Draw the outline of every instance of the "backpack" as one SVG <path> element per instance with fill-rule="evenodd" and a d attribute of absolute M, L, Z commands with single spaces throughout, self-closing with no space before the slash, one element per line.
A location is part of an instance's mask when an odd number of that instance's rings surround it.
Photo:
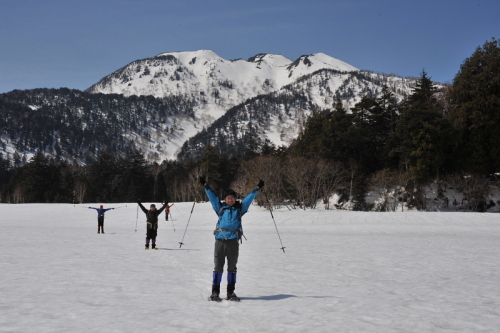
<path fill-rule="evenodd" d="M 221 231 L 226 239 L 227 241 L 224 231 L 232 232 L 236 232 L 237 234 L 237 240 L 239 240 L 241 244 L 242 242 L 242 237 L 246 238 L 243 233 L 243 229 L 241 223 L 241 202 L 237 201 L 233 206 L 223 205 L 219 210 L 218 214 L 219 218 L 217 223 L 216 228 L 213 232 L 215 236 L 218 231 Z M 221 229 L 219 226 L 220 220 L 225 210 L 232 208 L 232 207 L 236 208 L 239 215 L 240 227 L 239 229 Z"/>

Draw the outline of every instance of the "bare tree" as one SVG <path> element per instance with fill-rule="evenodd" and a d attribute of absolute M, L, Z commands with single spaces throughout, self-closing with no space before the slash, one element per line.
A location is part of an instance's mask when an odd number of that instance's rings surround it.
<path fill-rule="evenodd" d="M 293 188 L 295 191 L 295 198 L 298 206 L 304 209 L 308 206 L 312 206 L 313 196 L 310 191 L 310 187 L 314 180 L 316 169 L 316 162 L 303 157 L 296 157 L 292 158 L 289 158 L 285 167 L 285 178 Z"/>
<path fill-rule="evenodd" d="M 249 192 L 261 179 L 265 181 L 265 185 L 264 190 L 274 206 L 278 205 L 284 202 L 282 194 L 283 184 L 283 162 L 279 157 L 265 156 L 259 156 L 251 160 L 244 162 L 240 165 L 239 172 L 236 179 L 232 184 L 233 189 L 239 193 L 242 194 Z M 264 196 L 258 196 L 256 200 L 259 205 L 264 205 L 266 204 Z"/>
<path fill-rule="evenodd" d="M 345 172 L 343 167 L 341 163 L 333 161 L 320 160 L 317 165 L 318 171 L 317 171 L 319 183 L 319 188 L 318 197 L 323 198 L 323 202 L 326 210 L 330 209 L 330 197 L 337 191 L 345 186 Z"/>
<path fill-rule="evenodd" d="M 21 185 L 17 185 L 14 190 L 12 194 L 12 202 L 15 203 L 23 203 L 24 201 L 24 191 Z"/>
<path fill-rule="evenodd" d="M 457 192 L 462 194 L 462 199 L 458 205 L 458 200 L 455 199 L 457 205 L 472 211 L 485 211 L 490 191 L 490 188 L 488 180 L 476 174 L 452 174 L 445 179 L 448 186 L 456 190 Z M 460 194 L 455 194 L 455 197 L 459 197 Z"/>
<path fill-rule="evenodd" d="M 353 187 L 355 176 L 357 176 L 357 174 L 359 167 L 358 162 L 355 162 L 357 161 L 351 159 L 349 162 L 348 168 L 347 173 L 348 171 L 349 181 L 349 209 L 353 210 L 352 209 L 353 199 Z"/>
<path fill-rule="evenodd" d="M 154 178 L 153 194 L 153 198 L 156 199 L 157 191 L 158 176 L 159 176 L 161 172 L 165 169 L 164 166 L 161 165 L 157 163 L 155 163 L 150 166 L 150 173 L 153 174 Z"/>
<path fill-rule="evenodd" d="M 88 186 L 89 185 L 85 182 L 81 180 L 77 180 L 75 183 L 74 193 L 76 201 L 81 204 L 83 202 Z"/>
<path fill-rule="evenodd" d="M 371 190 L 377 193 L 381 200 L 377 208 L 378 210 L 383 211 L 396 211 L 399 202 L 398 195 L 402 189 L 402 181 L 401 176 L 399 172 L 388 169 L 384 169 L 379 171 L 372 176 L 370 180 L 369 186 Z"/>
<path fill-rule="evenodd" d="M 204 190 L 200 185 L 199 180 L 199 178 L 205 174 L 206 174 L 206 168 L 202 166 L 198 166 L 191 171 L 187 180 L 184 185 L 187 186 L 186 192 L 189 193 L 190 196 L 195 198 L 195 200 L 200 201 L 205 197 Z"/>

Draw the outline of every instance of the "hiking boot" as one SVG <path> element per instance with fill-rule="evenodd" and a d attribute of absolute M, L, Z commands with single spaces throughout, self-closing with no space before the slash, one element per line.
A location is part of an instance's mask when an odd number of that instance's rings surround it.
<path fill-rule="evenodd" d="M 214 301 L 219 302 L 221 301 L 221 297 L 220 299 L 219 294 L 215 293 L 212 293 L 211 297 L 210 295 L 208 299 L 210 301 Z"/>
<path fill-rule="evenodd" d="M 240 301 L 240 298 L 233 292 L 228 292 L 227 295 L 227 300 L 232 301 Z"/>
<path fill-rule="evenodd" d="M 145 247 L 146 250 L 150 249 L 149 248 L 149 244 L 146 244 Z"/>

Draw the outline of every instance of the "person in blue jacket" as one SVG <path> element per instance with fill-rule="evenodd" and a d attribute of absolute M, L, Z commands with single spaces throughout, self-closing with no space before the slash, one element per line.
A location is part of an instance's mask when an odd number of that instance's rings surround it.
<path fill-rule="evenodd" d="M 205 190 L 214 210 L 218 216 L 218 220 L 216 228 L 214 232 L 215 237 L 214 256 L 214 263 L 215 265 L 212 277 L 212 293 L 209 299 L 215 301 L 220 301 L 220 286 L 222 278 L 224 265 L 227 257 L 227 300 L 240 301 L 234 292 L 236 282 L 237 264 L 239 252 L 239 242 L 243 235 L 243 231 L 241 221 L 241 217 L 246 213 L 260 189 L 265 185 L 261 179 L 258 184 L 241 202 L 236 200 L 237 196 L 235 191 L 231 190 L 226 190 L 223 196 L 224 202 L 220 200 L 208 185 L 202 176 L 198 179 Z"/>
<path fill-rule="evenodd" d="M 115 208 L 110 208 L 106 209 L 105 210 L 101 204 L 99 208 L 93 207 L 88 207 L 89 209 L 93 209 L 97 210 L 98 216 L 98 235 L 102 230 L 102 234 L 104 234 L 104 227 L 103 229 L 104 223 L 104 215 L 106 211 L 114 209 Z"/>

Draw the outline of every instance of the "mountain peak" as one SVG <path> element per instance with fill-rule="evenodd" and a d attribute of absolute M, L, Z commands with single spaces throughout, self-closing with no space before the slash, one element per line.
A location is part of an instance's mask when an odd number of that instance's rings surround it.
<path fill-rule="evenodd" d="M 250 63 L 255 63 L 259 66 L 263 62 L 272 66 L 283 67 L 281 66 L 286 66 L 291 63 L 291 60 L 288 58 L 278 54 L 274 54 L 260 53 L 246 60 Z"/>
<path fill-rule="evenodd" d="M 174 52 L 170 52 L 162 53 L 155 57 L 160 57 L 171 56 L 175 57 L 179 62 L 184 63 L 189 63 L 193 64 L 196 60 L 193 62 L 195 58 L 199 60 L 201 59 L 205 61 L 210 60 L 221 60 L 223 59 L 212 50 L 199 50 L 197 51 L 190 51 Z"/>
<path fill-rule="evenodd" d="M 296 68 L 307 68 L 316 70 L 324 68 L 328 68 L 333 69 L 340 71 L 345 71 L 347 72 L 360 70 L 355 67 L 335 58 L 329 56 L 323 53 L 315 53 L 317 54 L 303 55 L 301 56 L 287 67 L 288 71 L 292 71 Z M 302 72 L 301 75 L 305 75 Z"/>

